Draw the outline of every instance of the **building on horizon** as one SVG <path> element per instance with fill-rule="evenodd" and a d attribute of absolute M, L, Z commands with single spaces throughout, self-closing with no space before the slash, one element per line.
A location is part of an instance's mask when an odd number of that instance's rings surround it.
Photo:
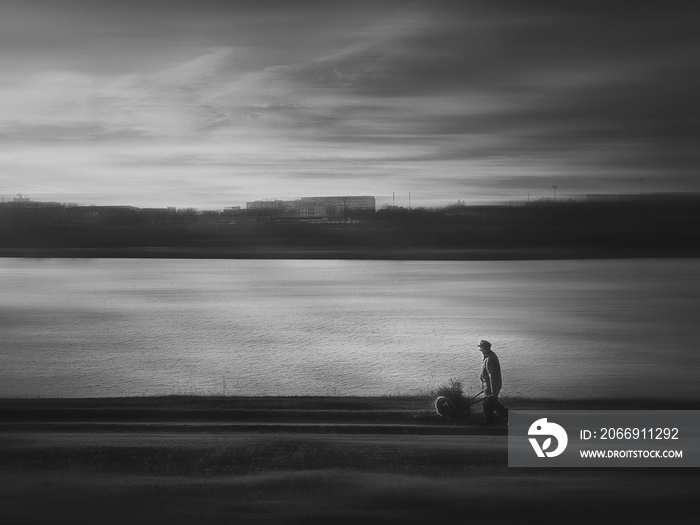
<path fill-rule="evenodd" d="M 274 199 L 246 202 L 246 210 L 276 210 L 287 215 L 300 218 L 317 218 L 346 217 L 347 213 L 353 211 L 376 211 L 376 201 L 374 196 L 330 196 L 326 197 L 303 197 L 299 199 L 288 201 Z"/>

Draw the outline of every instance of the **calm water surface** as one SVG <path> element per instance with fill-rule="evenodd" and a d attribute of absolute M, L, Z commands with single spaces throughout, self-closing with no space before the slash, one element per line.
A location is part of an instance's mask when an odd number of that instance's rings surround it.
<path fill-rule="evenodd" d="M 280 395 L 366 395 L 419 393 L 457 377 L 471 390 L 478 391 L 481 356 L 476 347 L 477 338 L 489 338 L 502 361 L 505 382 L 504 393 L 531 396 L 586 397 L 634 396 L 700 399 L 700 351 L 700 266 L 697 259 L 581 261 L 444 262 L 252 260 L 138 260 L 134 259 L 50 260 L 0 259 L 0 397 L 76 397 L 181 394 Z"/>

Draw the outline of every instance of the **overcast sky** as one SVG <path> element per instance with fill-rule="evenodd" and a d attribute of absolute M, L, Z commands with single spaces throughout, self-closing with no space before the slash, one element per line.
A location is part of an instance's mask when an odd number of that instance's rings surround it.
<path fill-rule="evenodd" d="M 557 197 L 590 193 L 639 193 L 644 178 L 644 191 L 699 191 L 700 145 L 700 9 L 687 2 L 575 2 L 519 0 L 509 2 L 433 1 L 37 0 L 1 0 L 0 11 L 0 193 L 7 199 L 20 192 L 35 200 L 103 204 L 221 208 L 256 199 L 330 195 L 375 195 L 379 201 L 405 205 L 410 191 L 413 205 L 440 206 L 460 199 L 473 203 L 549 198 L 557 184 Z"/>

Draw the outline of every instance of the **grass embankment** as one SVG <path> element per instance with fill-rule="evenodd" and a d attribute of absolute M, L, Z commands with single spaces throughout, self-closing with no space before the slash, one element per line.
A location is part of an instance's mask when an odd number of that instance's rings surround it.
<path fill-rule="evenodd" d="M 507 440 L 503 426 L 481 434 L 470 426 L 415 420 L 412 415 L 426 407 L 426 398 L 398 397 L 372 398 L 242 398 L 173 396 L 161 398 L 87 399 L 64 400 L 40 399 L 0 400 L 0 523 L 9 523 L 415 523 L 433 523 L 449 519 L 456 523 L 589 523 L 593 522 L 654 523 L 694 523 L 698 475 L 691 469 L 507 469 Z M 510 400 L 512 408 L 604 408 L 603 402 Z M 618 401 L 614 408 L 666 408 L 658 402 Z M 698 404 L 687 403 L 685 408 L 698 408 Z"/>
<path fill-rule="evenodd" d="M 0 420 L 6 423 L 115 422 L 136 422 L 164 423 L 168 422 L 273 423 L 325 424 L 430 425 L 469 426 L 481 419 L 481 403 L 473 404 L 467 418 L 456 425 L 452 422 L 436 420 L 425 421 L 413 418 L 420 411 L 433 409 L 434 394 L 419 396 L 335 397 L 284 397 L 280 396 L 264 397 L 201 396 L 177 395 L 154 397 L 93 398 L 24 398 L 0 399 Z M 700 409 L 700 402 L 688 401 L 671 401 L 656 399 L 591 399 L 587 400 L 561 399 L 529 399 L 518 396 L 502 396 L 501 401 L 512 409 L 566 410 L 571 409 L 606 410 L 633 410 Z"/>

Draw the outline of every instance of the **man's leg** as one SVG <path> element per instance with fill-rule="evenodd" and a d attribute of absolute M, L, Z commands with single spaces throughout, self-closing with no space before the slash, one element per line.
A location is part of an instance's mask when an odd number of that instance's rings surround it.
<path fill-rule="evenodd" d="M 486 397 L 483 402 L 484 424 L 493 424 L 494 416 L 494 406 L 492 397 Z"/>
<path fill-rule="evenodd" d="M 498 401 L 497 397 L 493 397 L 493 410 L 507 420 L 508 418 L 508 408 L 503 405 Z"/>

